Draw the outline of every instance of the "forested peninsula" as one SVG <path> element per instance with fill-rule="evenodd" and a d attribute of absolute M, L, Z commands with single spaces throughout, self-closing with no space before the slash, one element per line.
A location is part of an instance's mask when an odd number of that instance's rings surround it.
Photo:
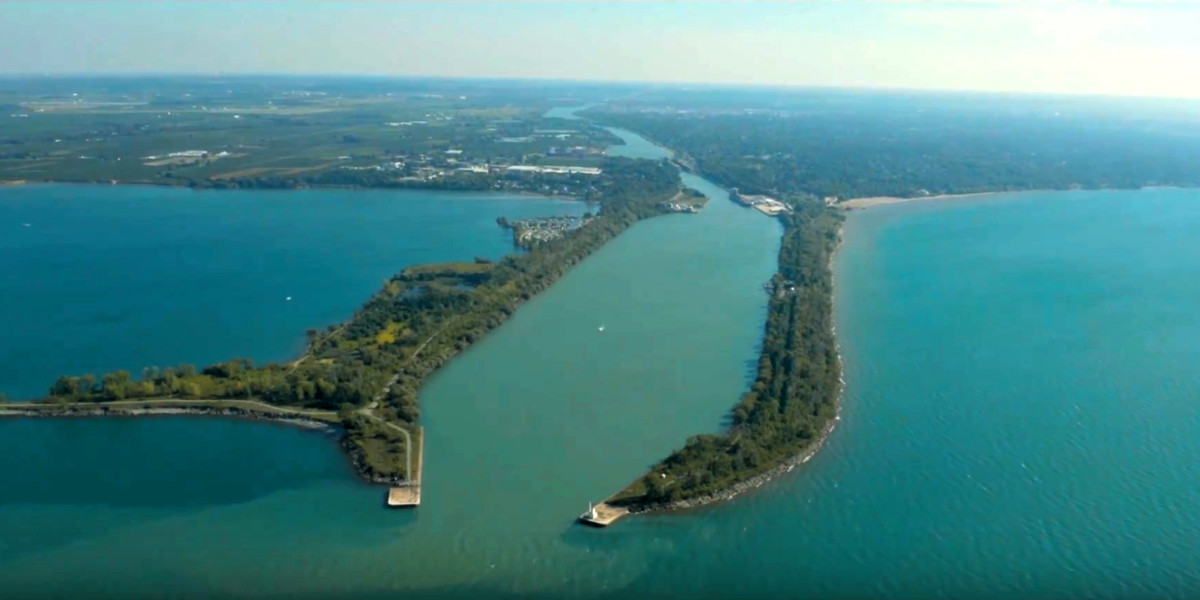
<path fill-rule="evenodd" d="M 698 435 L 623 490 L 605 503 L 636 512 L 664 508 L 683 508 L 734 496 L 747 481 L 801 459 L 823 441 L 835 419 L 841 387 L 841 367 L 833 331 L 831 259 L 838 243 L 842 213 L 815 201 L 795 200 L 792 213 L 780 216 L 785 226 L 779 258 L 779 270 L 769 284 L 771 297 L 755 382 L 732 411 L 732 424 L 725 433 Z"/>
<path fill-rule="evenodd" d="M 864 109 L 859 98 L 782 98 L 746 92 L 743 108 L 728 109 L 728 98 L 709 106 L 705 94 L 663 91 L 660 96 L 630 99 L 587 110 L 587 117 L 607 125 L 633 130 L 675 150 L 677 162 L 728 188 L 783 199 L 792 211 L 779 216 L 785 226 L 777 273 L 768 286 L 771 296 L 756 380 L 730 413 L 730 426 L 722 433 L 696 436 L 603 504 L 610 508 L 596 524 L 608 524 L 623 512 L 685 508 L 729 498 L 809 458 L 834 428 L 841 391 L 841 366 L 832 324 L 832 257 L 839 242 L 842 199 L 871 196 L 925 197 L 930 195 L 1049 188 L 1135 188 L 1150 185 L 1198 185 L 1200 143 L 1174 135 L 1161 123 L 1148 119 L 1132 143 L 1127 133 L 1051 111 L 973 105 L 971 110 L 947 111 L 936 98 L 903 98 Z"/>
<path fill-rule="evenodd" d="M 361 474 L 371 481 L 393 483 L 411 479 L 411 438 L 420 434 L 418 393 L 425 381 L 442 365 L 509 318 L 521 304 L 548 287 L 574 265 L 639 220 L 671 211 L 667 201 L 679 194 L 678 169 L 670 162 L 612 158 L 604 160 L 603 172 L 584 199 L 599 205 L 599 213 L 581 226 L 495 263 L 481 258 L 473 262 L 414 266 L 396 274 L 345 323 L 308 332 L 310 344 L 304 355 L 290 363 L 256 366 L 247 359 L 234 359 L 200 369 L 190 365 L 144 371 L 140 380 L 125 370 L 107 374 L 62 376 L 52 385 L 48 396 L 35 402 L 40 415 L 96 414 L 120 403 L 142 400 L 171 400 L 169 407 L 214 410 L 274 418 L 291 418 L 338 422 L 345 428 L 343 443 Z"/>

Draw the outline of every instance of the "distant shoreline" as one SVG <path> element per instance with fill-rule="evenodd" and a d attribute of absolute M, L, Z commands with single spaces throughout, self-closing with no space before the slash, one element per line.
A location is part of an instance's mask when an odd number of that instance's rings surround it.
<path fill-rule="evenodd" d="M 834 207 L 848 210 L 855 209 L 864 209 L 879 206 L 916 202 L 978 198 L 1007 194 L 1046 192 L 1097 191 L 1108 191 L 1121 190 L 1136 191 L 1170 189 L 1193 189 L 1189 186 L 1169 185 L 1145 185 L 1135 188 L 1076 188 L 1056 189 L 1048 188 L 1000 190 L 955 194 L 942 194 L 926 196 L 908 197 L 878 196 L 855 198 L 833 204 Z"/>
<path fill-rule="evenodd" d="M 863 209 L 878 206 L 914 202 L 959 199 L 983 197 L 1015 192 L 1014 191 L 994 191 L 959 194 L 944 194 L 904 198 L 891 196 L 880 196 L 856 198 L 834 204 L 835 207 L 846 209 Z M 1023 191 L 1049 191 L 1047 190 L 1019 190 Z"/>
<path fill-rule="evenodd" d="M 112 180 L 108 181 L 86 180 L 10 180 L 0 179 L 0 187 L 36 186 L 43 185 L 114 186 L 147 186 L 157 188 L 179 189 L 200 192 L 213 191 L 217 192 L 230 191 L 266 191 L 282 193 L 309 190 L 367 190 L 421 192 L 443 192 L 455 194 L 494 194 L 554 200 L 566 202 L 580 202 L 589 205 L 597 204 L 585 198 L 559 194 L 546 194 L 523 190 L 488 190 L 452 189 L 433 187 L 370 186 L 350 185 L 319 184 L 280 188 L 262 187 L 200 187 L 166 182 L 144 181 L 126 181 Z"/>

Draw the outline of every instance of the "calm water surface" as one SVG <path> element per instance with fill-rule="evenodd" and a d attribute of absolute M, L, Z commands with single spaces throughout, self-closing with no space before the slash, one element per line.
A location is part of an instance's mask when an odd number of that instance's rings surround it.
<path fill-rule="evenodd" d="M 625 144 L 611 146 L 606 149 L 606 155 L 631 158 L 650 159 L 673 158 L 673 152 L 669 149 L 664 148 L 655 144 L 643 137 L 627 130 L 609 127 L 604 127 L 607 131 L 621 139 Z"/>
<path fill-rule="evenodd" d="M 242 355 L 264 362 L 288 359 L 303 350 L 306 329 L 343 321 L 395 272 L 410 264 L 501 256 L 512 251 L 511 233 L 496 226 L 495 219 L 583 213 L 588 209 L 581 203 L 518 195 L 371 190 L 241 191 L 196 191 L 163 187 L 46 185 L 0 188 L 0 390 L 17 399 L 43 395 L 57 376 L 128 369 L 138 376 L 146 366 L 168 366 L 186 362 L 204 365 Z"/>
<path fill-rule="evenodd" d="M 883 207 L 851 214 L 837 266 L 837 319 L 848 384 L 841 425 L 822 452 L 804 468 L 732 504 L 686 514 L 630 519 L 602 532 L 570 524 L 586 503 L 613 491 L 693 432 L 715 430 L 751 375 L 766 302 L 760 286 L 773 271 L 779 224 L 726 201 L 721 191 L 689 176 L 688 182 L 715 197 L 704 212 L 645 221 L 604 247 L 434 378 L 422 395 L 428 437 L 424 506 L 410 513 L 380 510 L 381 491 L 357 483 L 333 444 L 320 434 L 231 420 L 0 421 L 0 596 L 149 598 L 170 591 L 181 597 L 660 597 L 1023 597 L 1193 595 L 1200 591 L 1197 451 L 1200 413 L 1196 408 L 1200 281 L 1194 222 L 1200 221 L 1200 193 L 1174 190 L 1009 195 L 986 200 Z"/>
<path fill-rule="evenodd" d="M 198 597 L 393 595 L 587 594 L 619 589 L 644 575 L 652 553 L 668 547 L 575 527 L 573 516 L 629 481 L 693 432 L 717 430 L 727 409 L 746 386 L 760 336 L 766 300 L 760 286 L 773 273 L 780 229 L 778 223 L 730 203 L 723 191 L 689 175 L 686 182 L 715 198 L 701 215 L 671 215 L 641 223 L 585 261 L 501 328 L 440 373 L 423 392 L 428 441 L 423 508 L 413 512 L 381 511 L 381 490 L 358 484 L 334 445 L 317 434 L 274 428 L 266 435 L 247 423 L 179 419 L 0 422 L 0 436 L 7 441 L 0 463 L 5 485 L 29 490 L 4 499 L 0 589 L 27 595 L 66 596 L 93 591 L 101 580 L 105 597 L 137 597 L 168 586 Z M 264 460 L 226 469 L 248 443 Z M 107 473 L 108 459 L 121 466 L 120 478 L 81 495 Z M 254 479 L 259 469 L 272 470 L 272 476 Z M 176 443 L 158 444 L 156 432 Z M 154 459 L 137 460 L 150 447 Z"/>

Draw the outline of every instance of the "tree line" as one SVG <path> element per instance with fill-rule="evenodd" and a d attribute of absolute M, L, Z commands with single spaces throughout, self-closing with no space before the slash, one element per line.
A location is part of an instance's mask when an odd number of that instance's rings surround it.
<path fill-rule="evenodd" d="M 1054 113 L 1019 112 L 973 107 L 952 110 L 934 105 L 877 106 L 840 108 L 831 103 L 790 111 L 660 114 L 641 112 L 595 113 L 595 117 L 609 124 L 638 131 L 681 152 L 680 160 L 693 164 L 715 182 L 750 193 L 782 194 L 798 193 L 843 199 L 877 196 L 915 197 L 925 195 L 1014 190 L 1092 188 L 1135 188 L 1151 185 L 1200 186 L 1200 139 L 1161 123 L 1108 118 L 1071 118 Z"/>

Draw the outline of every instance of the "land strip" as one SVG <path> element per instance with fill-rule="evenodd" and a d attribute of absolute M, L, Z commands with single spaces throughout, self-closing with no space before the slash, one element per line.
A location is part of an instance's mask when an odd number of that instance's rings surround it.
<path fill-rule="evenodd" d="M 585 523 L 607 525 L 627 513 L 686 509 L 731 499 L 806 461 L 814 455 L 834 429 L 842 386 L 841 366 L 832 324 L 832 258 L 840 238 L 841 213 L 819 202 L 792 199 L 792 212 L 780 216 L 785 226 L 779 258 L 779 271 L 768 286 L 771 296 L 756 380 L 731 413 L 731 426 L 724 433 L 697 435 L 688 439 L 686 445 L 650 469 L 647 473 L 597 506 L 599 518 L 580 517 Z"/>
<path fill-rule="evenodd" d="M 837 424 L 842 387 L 841 363 L 833 326 L 832 261 L 840 240 L 842 213 L 828 202 L 806 193 L 783 194 L 771 191 L 787 209 L 775 215 L 785 226 L 778 260 L 779 270 L 765 287 L 770 295 L 757 376 L 750 389 L 731 410 L 730 425 L 722 433 L 691 436 L 684 445 L 634 481 L 579 517 L 582 522 L 605 527 L 626 515 L 665 510 L 681 510 L 732 499 L 809 460 L 820 449 Z M 729 187 L 739 187 L 737 178 L 717 176 L 718 182 Z M 704 176 L 703 164 L 688 160 L 691 170 Z M 680 148 L 676 148 L 676 157 L 688 157 Z"/>
<path fill-rule="evenodd" d="M 75 416 L 130 416 L 184 414 L 238 416 L 271 420 L 288 421 L 301 425 L 323 427 L 340 425 L 341 419 L 335 411 L 307 409 L 271 405 L 256 400 L 159 398 L 100 402 L 80 402 L 68 401 L 49 403 L 16 403 L 0 404 L 0 416 L 40 416 L 44 417 Z"/>
<path fill-rule="evenodd" d="M 601 214 L 555 239 L 537 245 L 528 252 L 496 262 L 481 259 L 474 262 L 414 266 L 394 276 L 346 322 L 322 332 L 310 331 L 311 342 L 302 359 L 259 367 L 245 359 L 234 359 L 199 369 L 189 365 L 146 370 L 140 381 L 124 370 L 99 376 L 61 376 L 34 409 L 8 413 L 15 416 L 68 416 L 72 414 L 143 414 L 149 409 L 237 412 L 307 418 L 310 414 L 343 425 L 342 444 L 360 475 L 371 482 L 420 488 L 422 432 L 419 426 L 418 391 L 436 370 L 507 319 L 522 304 L 551 285 L 569 269 L 638 220 L 670 212 L 664 202 L 679 192 L 678 170 L 668 162 L 617 158 L 607 159 L 589 200 L 601 204 Z"/>

